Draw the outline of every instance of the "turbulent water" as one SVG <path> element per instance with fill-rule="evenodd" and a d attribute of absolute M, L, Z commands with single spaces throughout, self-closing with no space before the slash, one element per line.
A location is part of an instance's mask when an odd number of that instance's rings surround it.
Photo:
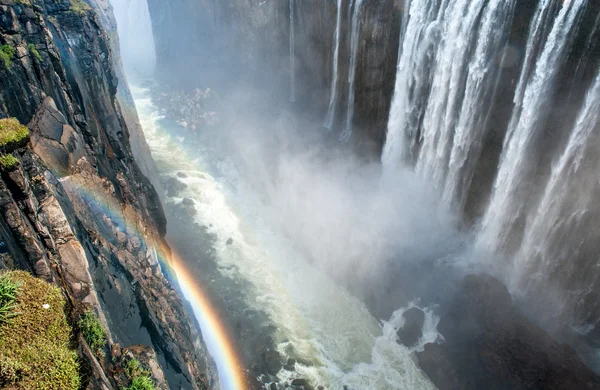
<path fill-rule="evenodd" d="M 211 146 L 216 141 L 213 133 L 201 142 L 206 146 L 199 150 L 186 150 L 186 141 L 168 126 L 177 126 L 162 119 L 150 98 L 148 90 L 134 87 L 132 90 L 142 125 L 154 158 L 162 175 L 173 177 L 182 172 L 188 177 L 179 178 L 189 186 L 178 198 L 170 198 L 168 202 L 180 202 L 182 196 L 195 200 L 198 223 L 209 226 L 209 232 L 216 237 L 215 248 L 220 269 L 224 276 L 249 282 L 252 288 L 244 292 L 247 305 L 266 312 L 277 329 L 278 348 L 285 357 L 292 346 L 296 355 L 316 365 L 308 366 L 297 363 L 295 374 L 284 370 L 279 375 L 281 379 L 300 377 L 308 378 L 315 384 L 324 384 L 333 389 L 341 389 L 344 385 L 358 389 L 429 389 L 433 387 L 413 362 L 410 351 L 397 343 L 395 329 L 403 323 L 400 310 L 383 327 L 369 313 L 364 305 L 330 280 L 323 272 L 309 264 L 302 254 L 293 249 L 295 245 L 278 229 L 273 229 L 273 222 L 266 217 L 271 214 L 257 192 L 239 172 L 233 159 L 219 153 L 219 148 Z M 426 330 L 422 343 L 436 339 L 436 319 L 428 310 Z"/>

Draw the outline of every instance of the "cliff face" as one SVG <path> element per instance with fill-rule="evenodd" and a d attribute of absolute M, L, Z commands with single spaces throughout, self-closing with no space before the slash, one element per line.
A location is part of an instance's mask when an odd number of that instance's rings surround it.
<path fill-rule="evenodd" d="M 116 96 L 118 83 L 109 38 L 95 12 L 78 0 L 38 0 L 27 4 L 11 0 L 0 0 L 0 45 L 13 47 L 14 55 L 0 65 L 0 117 L 16 117 L 31 130 L 31 145 L 15 152 L 19 162 L 15 170 L 3 172 L 0 184 L 0 237 L 8 249 L 0 266 L 22 268 L 61 286 L 71 303 L 74 316 L 86 307 L 92 308 L 109 329 L 107 355 L 104 359 L 95 358 L 84 346 L 80 349 L 91 371 L 90 388 L 115 388 L 120 382 L 114 365 L 123 353 L 119 346 L 144 345 L 124 352 L 140 355 L 141 360 L 156 359 L 161 366 L 154 364 L 156 381 L 161 387 L 207 388 L 206 359 L 198 332 L 188 316 L 182 302 L 161 269 L 160 259 L 168 259 L 169 251 L 163 240 L 167 225 L 157 193 L 134 160 L 130 141 L 132 137 Z"/>
<path fill-rule="evenodd" d="M 245 0 L 216 1 L 212 0 L 195 1 L 181 0 L 167 2 L 155 0 L 148 0 L 159 59 L 159 73 L 163 78 L 179 80 L 189 85 L 190 80 L 205 88 L 207 80 L 219 86 L 224 84 L 213 80 L 221 78 L 226 83 L 248 80 L 273 90 L 274 101 L 287 101 L 290 96 L 291 73 L 294 69 L 296 81 L 296 104 L 317 126 L 324 121 L 329 103 L 333 73 L 333 63 L 337 9 L 335 1 L 304 0 L 300 1 L 272 1 L 260 2 Z M 360 10 L 358 43 L 356 61 L 354 133 L 358 141 L 374 141 L 378 152 L 383 145 L 394 83 L 399 40 L 401 5 L 398 0 L 364 1 Z M 334 127 L 342 128 L 347 110 L 350 66 L 352 13 L 350 0 L 343 0 L 339 49 L 338 94 Z M 290 49 L 291 22 L 293 25 L 295 49 L 293 55 Z M 289 17 L 293 6 L 294 18 Z"/>

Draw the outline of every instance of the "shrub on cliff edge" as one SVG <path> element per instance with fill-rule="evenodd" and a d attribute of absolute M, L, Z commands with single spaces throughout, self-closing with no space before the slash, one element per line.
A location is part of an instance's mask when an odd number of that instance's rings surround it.
<path fill-rule="evenodd" d="M 22 271 L 12 271 L 1 275 L 17 284 L 15 304 L 16 314 L 6 322 L 0 324 L 0 387 L 18 390 L 32 389 L 65 390 L 78 390 L 80 383 L 78 357 L 71 345 L 71 328 L 67 322 L 64 311 L 65 301 L 59 289 L 42 280 Z"/>
<path fill-rule="evenodd" d="M 122 390 L 157 390 L 152 379 L 149 372 L 143 368 L 138 359 L 132 359 L 127 362 L 125 369 L 127 375 L 131 381 L 131 385 L 120 389 Z"/>
<path fill-rule="evenodd" d="M 0 275 L 0 324 L 6 322 L 17 314 L 16 311 L 16 305 L 17 291 L 19 286 L 18 283 L 13 280 L 10 274 L 4 273 Z"/>

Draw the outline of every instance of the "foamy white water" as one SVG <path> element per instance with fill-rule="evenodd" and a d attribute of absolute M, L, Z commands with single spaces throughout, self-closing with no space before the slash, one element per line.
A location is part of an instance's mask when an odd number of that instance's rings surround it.
<path fill-rule="evenodd" d="M 340 288 L 319 270 L 310 265 L 302 255 L 293 249 L 293 243 L 276 229 L 272 229 L 264 206 L 252 187 L 240 176 L 233 162 L 226 156 L 217 156 L 208 146 L 191 154 L 182 146 L 186 141 L 178 139 L 162 127 L 156 107 L 152 103 L 146 89 L 132 88 L 134 97 L 144 132 L 160 172 L 165 175 L 174 175 L 178 172 L 186 172 L 187 178 L 180 179 L 189 186 L 180 196 L 194 199 L 199 223 L 206 226 L 216 238 L 215 247 L 221 272 L 232 279 L 242 279 L 250 283 L 251 289 L 245 292 L 248 305 L 267 312 L 272 322 L 278 329 L 276 336 L 280 352 L 285 355 L 291 345 L 297 355 L 312 362 L 313 366 L 296 365 L 296 377 L 309 378 L 314 385 L 321 384 L 333 389 L 342 389 L 345 384 L 351 389 L 429 389 L 435 388 L 415 364 L 409 350 L 397 343 L 394 326 L 397 316 L 382 326 L 369 313 L 364 305 Z M 281 370 L 280 379 L 291 378 L 291 374 Z M 231 245 L 225 244 L 230 238 L 234 241 Z M 182 199 L 173 198 L 168 201 L 177 202 Z"/>

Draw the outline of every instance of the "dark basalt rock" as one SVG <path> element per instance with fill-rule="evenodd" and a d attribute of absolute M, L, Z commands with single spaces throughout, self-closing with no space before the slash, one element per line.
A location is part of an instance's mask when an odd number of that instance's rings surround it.
<path fill-rule="evenodd" d="M 180 181 L 176 178 L 172 177 L 173 178 L 169 178 L 164 184 L 164 187 L 166 191 L 167 195 L 167 196 L 172 197 L 178 196 L 181 192 L 187 188 L 187 184 L 184 183 Z"/>
<path fill-rule="evenodd" d="M 425 319 L 425 313 L 419 308 L 414 307 L 403 313 L 403 315 L 405 322 L 402 328 L 398 329 L 397 334 L 400 343 L 408 347 L 412 347 L 417 344 L 417 343 L 423 334 L 422 330 Z"/>
<path fill-rule="evenodd" d="M 441 318 L 438 329 L 447 342 L 440 344 L 428 344 L 423 352 L 417 354 L 420 366 L 440 390 L 473 389 L 507 390 L 512 389 L 600 389 L 600 378 L 584 365 L 572 348 L 558 342 L 542 329 L 532 323 L 516 308 L 505 286 L 493 277 L 486 275 L 470 275 L 465 278 L 462 287 Z"/>

